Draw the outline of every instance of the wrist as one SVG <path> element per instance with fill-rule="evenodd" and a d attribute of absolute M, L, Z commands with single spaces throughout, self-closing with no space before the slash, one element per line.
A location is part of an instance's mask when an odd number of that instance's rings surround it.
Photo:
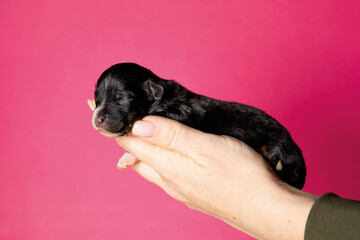
<path fill-rule="evenodd" d="M 314 203 L 318 196 L 299 190 L 286 184 L 282 182 L 277 182 L 277 190 L 276 195 L 273 196 L 271 201 L 273 206 L 273 210 L 272 210 L 274 218 L 269 218 L 269 224 L 273 224 L 273 227 L 277 229 L 277 231 L 274 239 L 299 239 L 303 240 L 304 238 L 306 223 L 311 209 Z"/>
<path fill-rule="evenodd" d="M 255 190 L 253 195 L 247 201 L 248 204 L 240 203 L 225 216 L 223 220 L 234 227 L 250 235 L 259 239 L 304 239 L 305 228 L 308 216 L 313 205 L 318 196 L 301 191 L 286 184 L 278 180 L 275 180 L 264 187 L 261 187 L 261 191 Z"/>

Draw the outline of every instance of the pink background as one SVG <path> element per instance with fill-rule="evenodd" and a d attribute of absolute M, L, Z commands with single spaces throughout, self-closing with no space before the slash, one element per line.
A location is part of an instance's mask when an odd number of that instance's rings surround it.
<path fill-rule="evenodd" d="M 308 175 L 305 190 L 317 194 L 333 192 L 347 198 L 360 199 L 360 156 L 360 113 L 360 28 L 359 1 L 324 0 L 316 1 L 192 1 L 133 1 L 92 1 L 2 0 L 0 10 L 0 106 L 1 110 L 0 161 L 0 239 L 137 239 L 252 239 L 246 235 L 231 228 L 221 221 L 191 210 L 167 196 L 161 189 L 147 182 L 131 170 L 117 171 L 116 164 L 123 151 L 113 140 L 105 138 L 93 130 L 90 123 L 91 113 L 85 101 L 92 97 L 96 81 L 103 70 L 115 63 L 126 61 L 136 62 L 149 68 L 162 77 L 175 79 L 193 91 L 217 98 L 250 104 L 267 111 L 287 127 L 303 151 L 308 166 Z"/>

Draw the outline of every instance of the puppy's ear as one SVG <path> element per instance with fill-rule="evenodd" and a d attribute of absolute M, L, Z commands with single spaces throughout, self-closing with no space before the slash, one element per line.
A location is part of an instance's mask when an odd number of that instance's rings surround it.
<path fill-rule="evenodd" d="M 155 99 L 157 101 L 161 100 L 162 96 L 163 96 L 164 90 L 162 86 L 158 84 L 155 83 L 149 79 L 145 83 L 145 87 L 151 94 L 154 100 Z"/>

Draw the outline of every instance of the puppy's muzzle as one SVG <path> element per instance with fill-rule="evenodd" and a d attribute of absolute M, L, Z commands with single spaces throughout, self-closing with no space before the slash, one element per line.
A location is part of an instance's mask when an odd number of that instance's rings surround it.
<path fill-rule="evenodd" d="M 106 118 L 100 117 L 98 115 L 100 108 L 101 107 L 97 107 L 94 111 L 92 118 L 92 124 L 95 130 L 99 131 L 102 126 L 105 119 Z"/>
<path fill-rule="evenodd" d="M 96 116 L 94 121 L 95 121 L 94 123 L 96 127 L 97 128 L 101 128 L 105 120 L 106 116 Z"/>
<path fill-rule="evenodd" d="M 101 114 L 99 116 L 99 111 L 102 109 L 99 107 L 100 108 L 96 108 L 93 114 L 92 120 L 92 124 L 95 130 L 99 131 L 102 134 L 107 137 L 117 137 L 122 135 L 122 133 L 113 132 L 109 132 L 108 128 L 109 128 L 107 121 L 108 118 L 106 114 L 105 115 Z M 121 122 L 117 123 L 117 128 L 121 129 L 123 127 L 123 123 L 119 123 Z"/>

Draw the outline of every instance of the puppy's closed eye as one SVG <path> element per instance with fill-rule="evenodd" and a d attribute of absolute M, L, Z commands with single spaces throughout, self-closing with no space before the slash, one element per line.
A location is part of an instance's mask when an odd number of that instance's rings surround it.
<path fill-rule="evenodd" d="M 116 93 L 114 97 L 115 102 L 116 101 L 119 101 L 124 98 L 124 94 L 120 92 L 118 93 Z"/>

